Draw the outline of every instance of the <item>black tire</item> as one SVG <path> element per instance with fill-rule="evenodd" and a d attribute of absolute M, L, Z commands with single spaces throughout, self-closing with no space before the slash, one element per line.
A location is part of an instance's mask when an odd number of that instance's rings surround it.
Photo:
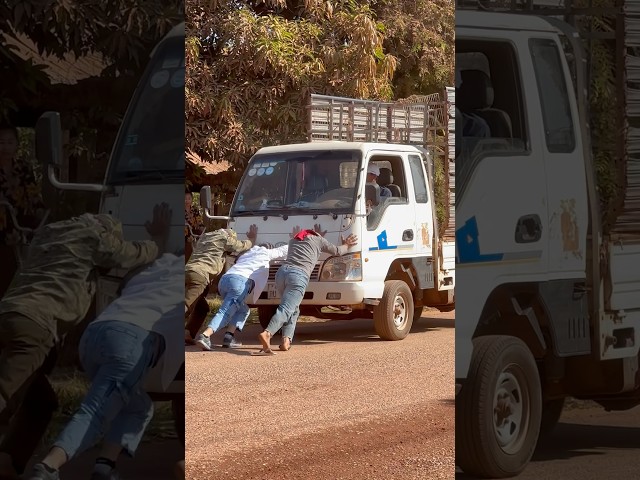
<path fill-rule="evenodd" d="M 451 304 L 449 305 L 439 306 L 437 307 L 439 311 L 444 313 L 446 312 L 450 312 L 454 310 L 455 310 L 455 304 Z"/>
<path fill-rule="evenodd" d="M 263 306 L 257 306 L 259 322 L 263 329 L 267 327 L 272 317 L 275 313 L 278 307 L 274 305 L 267 305 Z"/>
<path fill-rule="evenodd" d="M 413 320 L 414 323 L 421 319 L 424 309 L 424 307 L 420 306 L 418 307 L 414 305 L 414 309 Z"/>
<path fill-rule="evenodd" d="M 172 402 L 172 410 L 174 421 L 175 431 L 184 448 L 185 444 L 185 397 L 181 396 L 173 399 Z"/>
<path fill-rule="evenodd" d="M 379 304 L 374 309 L 374 324 L 376 333 L 384 340 L 396 341 L 404 339 L 410 331 L 414 320 L 414 310 L 412 293 L 406 283 L 400 280 L 386 280 L 382 298 Z"/>
<path fill-rule="evenodd" d="M 518 338 L 506 336 L 483 336 L 475 339 L 473 353 L 467 378 L 458 396 L 456 408 L 456 463 L 466 474 L 482 478 L 505 478 L 515 476 L 522 472 L 529 462 L 537 444 L 540 428 L 542 405 L 540 380 L 536 362 L 527 346 Z M 499 407 L 499 399 L 503 408 L 509 410 L 498 425 L 496 411 Z"/>
<path fill-rule="evenodd" d="M 543 403 L 541 418 L 540 434 L 538 438 L 545 439 L 550 435 L 560 419 L 565 403 L 565 397 L 557 399 L 548 400 Z"/>

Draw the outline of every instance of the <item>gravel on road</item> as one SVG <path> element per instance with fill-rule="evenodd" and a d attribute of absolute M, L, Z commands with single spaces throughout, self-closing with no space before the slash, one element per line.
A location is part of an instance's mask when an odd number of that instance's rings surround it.
<path fill-rule="evenodd" d="M 291 351 L 268 357 L 250 356 L 258 347 L 259 326 L 249 325 L 240 336 L 245 348 L 234 350 L 217 348 L 212 352 L 202 352 L 193 347 L 186 348 L 186 450 L 187 478 L 196 480 L 221 478 L 344 479 L 441 479 L 454 477 L 454 313 L 425 312 L 406 339 L 396 342 L 383 342 L 375 335 L 371 320 L 351 320 L 299 324 Z M 278 336 L 271 341 L 277 345 Z"/>

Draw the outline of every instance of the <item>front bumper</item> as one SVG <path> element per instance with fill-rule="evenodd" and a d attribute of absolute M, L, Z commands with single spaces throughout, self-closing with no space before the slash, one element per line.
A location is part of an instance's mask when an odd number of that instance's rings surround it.
<path fill-rule="evenodd" d="M 384 285 L 378 285 L 377 283 L 341 281 L 339 282 L 329 282 L 311 281 L 307 288 L 301 305 L 361 305 L 366 299 L 373 298 L 381 298 Z M 270 281 L 261 294 L 258 301 L 250 306 L 254 307 L 268 305 L 279 305 L 280 301 L 279 297 L 275 296 L 275 286 L 274 282 Z"/>

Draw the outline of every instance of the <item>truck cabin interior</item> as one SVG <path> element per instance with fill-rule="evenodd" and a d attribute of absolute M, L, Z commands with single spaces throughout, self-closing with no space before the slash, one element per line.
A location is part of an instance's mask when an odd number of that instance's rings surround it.
<path fill-rule="evenodd" d="M 456 147 L 459 165 L 463 167 L 471 160 L 479 160 L 484 154 L 498 150 L 526 150 L 527 142 L 520 76 L 513 45 L 508 40 L 480 41 L 476 39 L 456 39 L 456 109 L 460 116 Z"/>

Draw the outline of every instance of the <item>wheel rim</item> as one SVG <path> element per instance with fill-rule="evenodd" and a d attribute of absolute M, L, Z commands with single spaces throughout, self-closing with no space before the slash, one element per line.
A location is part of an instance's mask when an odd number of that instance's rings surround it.
<path fill-rule="evenodd" d="M 399 330 L 403 330 L 406 325 L 407 321 L 407 307 L 406 302 L 402 295 L 397 295 L 394 300 L 393 313 L 393 322 L 395 327 Z"/>
<path fill-rule="evenodd" d="M 494 435 L 499 446 L 506 454 L 513 454 L 519 451 L 528 431 L 530 415 L 530 392 L 523 372 L 516 364 L 505 367 L 498 377 L 493 403 Z"/>

